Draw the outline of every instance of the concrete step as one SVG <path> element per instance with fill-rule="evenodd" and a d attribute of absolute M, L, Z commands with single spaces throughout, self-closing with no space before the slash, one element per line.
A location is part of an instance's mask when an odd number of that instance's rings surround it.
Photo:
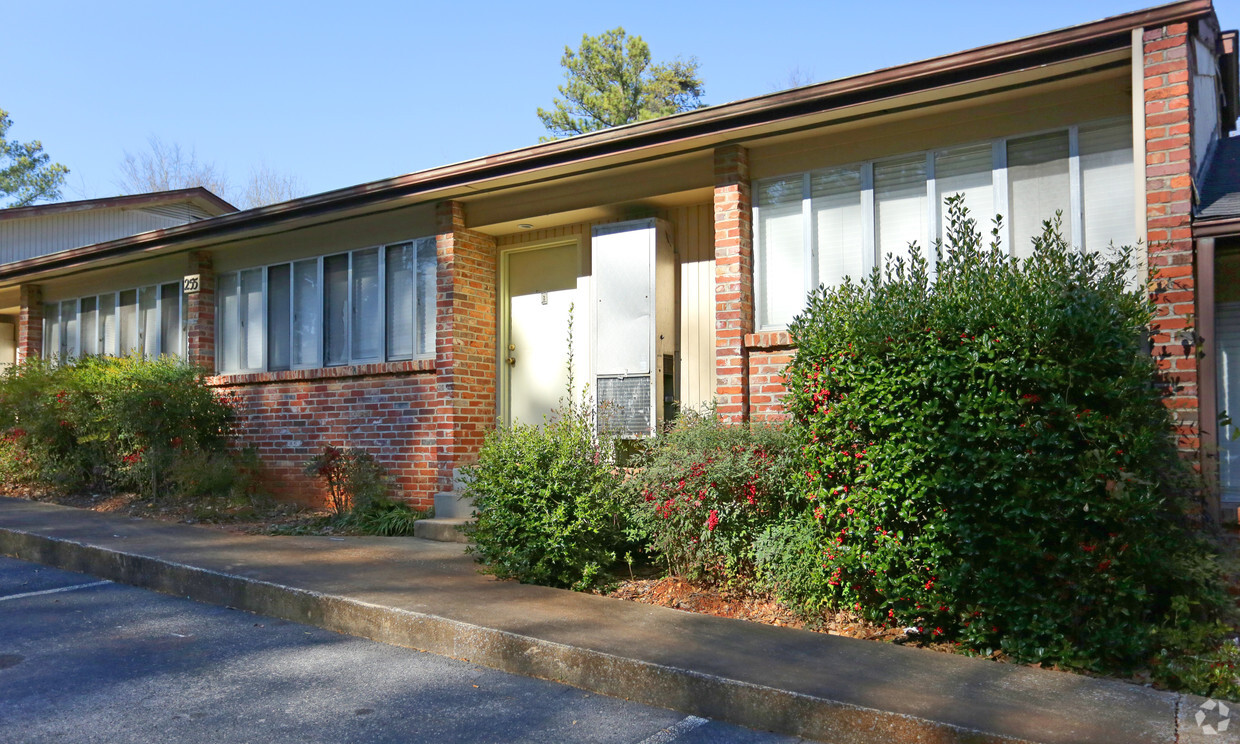
<path fill-rule="evenodd" d="M 414 526 L 414 537 L 441 542 L 452 542 L 467 543 L 468 539 L 459 528 L 471 520 L 465 518 L 433 518 L 418 520 Z"/>

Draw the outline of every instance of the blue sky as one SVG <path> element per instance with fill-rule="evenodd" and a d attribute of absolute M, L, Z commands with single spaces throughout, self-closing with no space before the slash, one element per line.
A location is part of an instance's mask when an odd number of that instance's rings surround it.
<path fill-rule="evenodd" d="M 65 198 L 94 198 L 113 194 L 123 153 L 144 151 L 149 135 L 195 150 L 200 160 L 213 161 L 238 183 L 257 161 L 301 178 L 310 194 L 533 144 L 543 132 L 534 110 L 549 106 L 563 77 L 559 62 L 564 46 L 618 25 L 648 41 L 655 59 L 697 56 L 711 105 L 785 88 L 793 72 L 821 81 L 1094 20 L 1154 4 L 1137 0 L 1044 0 L 1034 3 L 932 2 L 648 2 L 547 4 L 483 2 L 149 2 L 41 2 L 11 3 L 2 13 L 6 29 L 0 51 L 0 106 L 14 119 L 11 138 L 42 140 L 46 151 L 71 169 Z M 1240 24 L 1240 2 L 1215 0 L 1224 29 Z"/>

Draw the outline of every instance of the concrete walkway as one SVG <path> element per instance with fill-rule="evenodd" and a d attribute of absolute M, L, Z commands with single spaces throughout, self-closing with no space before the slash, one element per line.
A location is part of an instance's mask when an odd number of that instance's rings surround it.
<path fill-rule="evenodd" d="M 1103 742 L 1124 744 L 1239 741 L 1240 721 L 1221 735 L 1206 735 L 1194 719 L 1203 700 L 1122 683 L 689 613 L 600 597 L 494 580 L 479 574 L 461 545 L 408 538 L 244 537 L 203 528 L 149 522 L 0 497 L 0 554 L 452 657 L 505 671 L 564 682 L 584 689 L 744 725 L 831 742 Z M 1205 722 L 1219 723 L 1217 708 Z"/>

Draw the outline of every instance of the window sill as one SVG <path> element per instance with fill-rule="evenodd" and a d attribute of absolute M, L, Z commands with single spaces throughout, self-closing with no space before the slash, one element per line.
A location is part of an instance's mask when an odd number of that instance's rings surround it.
<path fill-rule="evenodd" d="M 285 382 L 295 382 L 345 378 L 402 374 L 434 373 L 435 369 L 434 358 L 391 362 L 282 371 L 215 375 L 207 378 L 207 385 L 216 387 Z"/>
<path fill-rule="evenodd" d="M 767 350 L 791 348 L 793 346 L 790 335 L 786 330 L 777 330 L 745 334 L 743 341 L 744 347 L 748 349 Z"/>

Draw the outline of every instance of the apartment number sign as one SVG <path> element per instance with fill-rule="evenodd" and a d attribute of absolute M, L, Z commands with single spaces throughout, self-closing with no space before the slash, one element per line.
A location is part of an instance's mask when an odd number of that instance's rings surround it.
<path fill-rule="evenodd" d="M 183 293 L 188 294 L 198 293 L 200 290 L 200 273 L 183 277 L 182 285 Z"/>

